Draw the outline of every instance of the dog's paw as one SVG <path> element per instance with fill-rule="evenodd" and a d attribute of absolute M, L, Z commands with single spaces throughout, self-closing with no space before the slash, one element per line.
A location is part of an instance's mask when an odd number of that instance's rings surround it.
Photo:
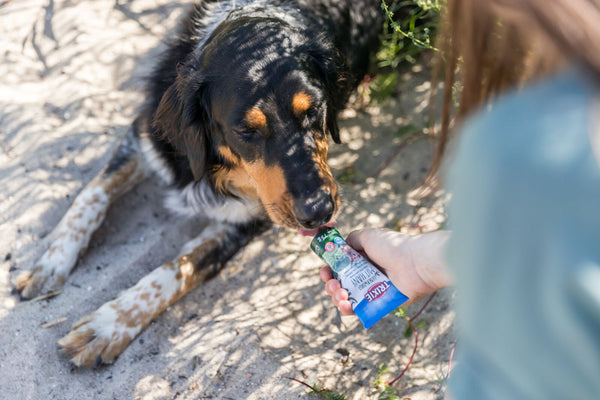
<path fill-rule="evenodd" d="M 114 301 L 105 304 L 96 311 L 80 319 L 66 336 L 59 340 L 58 343 L 74 365 L 95 368 L 102 364 L 110 364 L 115 360 L 134 338 L 140 330 L 126 325 L 125 321 L 121 321 Z"/>
<path fill-rule="evenodd" d="M 49 291 L 55 291 L 63 287 L 70 272 L 77 260 L 77 257 L 81 249 L 80 243 L 70 240 L 63 235 L 61 235 L 40 258 L 32 270 L 23 272 L 12 282 L 15 289 L 23 299 L 29 299 Z"/>
<path fill-rule="evenodd" d="M 23 272 L 13 280 L 13 286 L 17 293 L 24 299 L 30 299 L 44 293 L 44 291 L 54 291 L 62 288 L 66 280 L 66 275 L 59 273 L 53 269 L 49 269 L 42 265 L 38 265 L 32 270 Z"/>

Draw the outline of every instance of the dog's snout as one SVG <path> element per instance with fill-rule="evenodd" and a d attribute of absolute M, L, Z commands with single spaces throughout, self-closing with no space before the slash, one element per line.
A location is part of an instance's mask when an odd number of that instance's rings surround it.
<path fill-rule="evenodd" d="M 334 214 L 335 204 L 330 192 L 327 190 L 321 190 L 314 195 L 306 199 L 307 200 L 297 202 L 294 207 L 297 220 L 304 227 L 308 229 L 314 229 L 329 222 Z"/>

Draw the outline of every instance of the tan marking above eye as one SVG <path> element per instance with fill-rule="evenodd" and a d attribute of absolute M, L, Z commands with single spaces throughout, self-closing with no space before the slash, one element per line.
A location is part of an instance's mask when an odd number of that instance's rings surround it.
<path fill-rule="evenodd" d="M 248 128 L 255 129 L 259 129 L 267 127 L 267 119 L 264 113 L 257 107 L 253 107 L 247 111 L 245 115 L 245 122 Z"/>
<path fill-rule="evenodd" d="M 312 100 L 311 96 L 303 92 L 299 92 L 294 95 L 292 102 L 292 108 L 295 115 L 299 116 L 304 113 L 310 108 L 312 104 Z"/>

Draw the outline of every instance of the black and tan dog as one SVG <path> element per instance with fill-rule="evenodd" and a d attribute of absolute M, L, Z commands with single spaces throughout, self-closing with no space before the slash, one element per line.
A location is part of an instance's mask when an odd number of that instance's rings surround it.
<path fill-rule="evenodd" d="M 381 24 L 380 0 L 317 0 L 279 1 L 220 0 L 200 2 L 182 20 L 178 36 L 169 46 L 148 82 L 147 101 L 129 132 L 106 167 L 81 192 L 53 232 L 51 245 L 32 270 L 15 279 L 16 290 L 25 298 L 62 286 L 80 254 L 87 246 L 92 234 L 102 222 L 110 204 L 151 172 L 171 184 L 166 200 L 167 207 L 183 215 L 206 215 L 213 221 L 202 233 L 184 246 L 178 258 L 157 268 L 119 296 L 77 322 L 70 333 L 59 342 L 74 364 L 91 366 L 112 362 L 145 327 L 166 308 L 198 284 L 217 273 L 228 259 L 272 222 L 308 233 L 332 221 L 339 209 L 339 190 L 327 164 L 328 134 L 339 143 L 336 114 L 344 106 L 350 92 L 366 72 L 370 51 L 376 47 Z"/>

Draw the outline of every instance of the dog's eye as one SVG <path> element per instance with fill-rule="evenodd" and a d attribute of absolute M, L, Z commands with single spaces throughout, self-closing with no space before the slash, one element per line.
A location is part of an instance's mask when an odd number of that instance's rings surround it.
<path fill-rule="evenodd" d="M 246 141 L 250 141 L 255 138 L 256 138 L 258 132 L 254 129 L 241 129 L 236 131 L 237 135 L 243 140 Z"/>
<path fill-rule="evenodd" d="M 305 112 L 304 117 L 304 124 L 309 125 L 316 124 L 320 124 L 320 123 L 323 118 L 323 107 L 319 106 L 314 105 L 316 106 L 311 107 Z"/>

